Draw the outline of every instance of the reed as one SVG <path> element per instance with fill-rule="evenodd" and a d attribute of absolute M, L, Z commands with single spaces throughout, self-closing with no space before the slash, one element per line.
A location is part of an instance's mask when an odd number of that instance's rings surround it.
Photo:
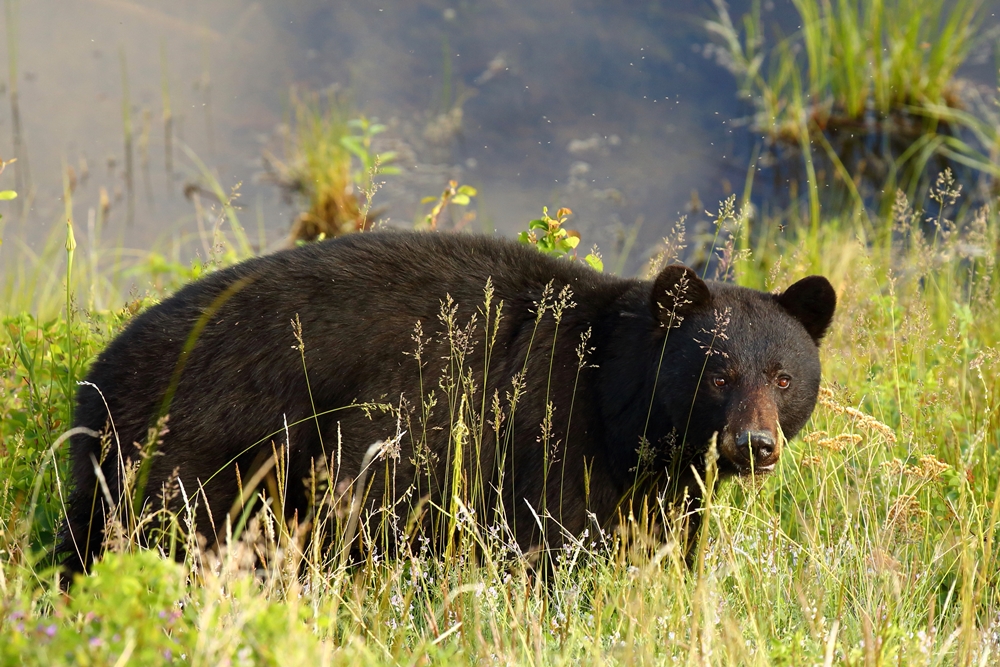
<path fill-rule="evenodd" d="M 885 194 L 875 196 L 883 214 L 888 213 L 897 187 L 914 197 L 920 187 L 925 194 L 931 179 L 928 173 L 948 160 L 995 179 L 1000 170 L 993 159 L 1000 137 L 997 127 L 965 109 L 956 75 L 978 37 L 985 8 L 983 0 L 959 0 L 947 4 L 933 0 L 793 0 L 802 27 L 790 37 L 779 36 L 775 47 L 767 48 L 759 0 L 738 25 L 733 21 L 723 0 L 714 0 L 718 19 L 706 22 L 707 29 L 721 42 L 727 66 L 738 79 L 741 94 L 754 105 L 754 126 L 772 143 L 797 147 L 803 157 L 810 194 L 810 219 L 817 221 L 814 162 L 821 158 L 831 168 L 856 210 L 866 205 L 857 183 L 866 178 Z"/>

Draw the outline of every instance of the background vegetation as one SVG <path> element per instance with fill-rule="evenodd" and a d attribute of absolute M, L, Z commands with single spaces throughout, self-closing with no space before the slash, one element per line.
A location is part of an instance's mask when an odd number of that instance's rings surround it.
<path fill-rule="evenodd" d="M 887 215 L 898 188 L 911 197 L 925 197 L 938 171 L 949 163 L 960 166 L 967 178 L 993 180 L 1000 172 L 996 164 L 1000 143 L 996 108 L 981 101 L 974 90 L 956 76 L 976 44 L 986 5 L 982 0 L 959 0 L 950 4 L 927 0 L 793 0 L 799 29 L 785 37 L 776 26 L 762 23 L 760 2 L 755 0 L 751 12 L 734 22 L 724 0 L 714 0 L 718 19 L 706 22 L 706 28 L 720 42 L 720 60 L 736 77 L 742 96 L 753 105 L 752 123 L 771 149 L 783 154 L 794 154 L 806 174 L 811 220 L 818 220 L 821 188 L 832 188 L 843 204 L 859 210 L 872 203 Z M 829 176 L 817 180 L 817 171 L 829 171 Z M 823 196 L 831 202 L 829 190 Z"/>

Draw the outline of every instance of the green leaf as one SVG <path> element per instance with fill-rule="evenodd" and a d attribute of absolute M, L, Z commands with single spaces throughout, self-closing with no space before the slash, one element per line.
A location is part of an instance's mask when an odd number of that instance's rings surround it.
<path fill-rule="evenodd" d="M 470 199 L 468 195 L 462 194 L 457 194 L 451 198 L 451 203 L 464 206 L 470 204 Z"/>
<path fill-rule="evenodd" d="M 548 231 L 548 225 L 546 221 L 541 219 L 537 219 L 529 222 L 529 229 L 538 229 Z"/>
<path fill-rule="evenodd" d="M 517 238 L 519 242 L 525 245 L 531 245 L 533 242 L 531 237 L 527 231 L 520 231 Z"/>
<path fill-rule="evenodd" d="M 358 158 L 361 162 L 366 164 L 370 157 L 368 152 L 356 137 L 345 136 L 341 138 L 341 145 Z"/>
<path fill-rule="evenodd" d="M 433 196 L 428 196 L 423 198 L 422 198 L 420 204 L 424 204 L 437 201 L 439 197 Z"/>
<path fill-rule="evenodd" d="M 561 244 L 570 250 L 576 248 L 580 242 L 580 238 L 577 236 L 569 236 L 562 240 Z M 559 231 L 564 231 L 563 229 Z"/>
<path fill-rule="evenodd" d="M 473 197 L 477 195 L 477 191 L 474 187 L 467 185 L 463 185 L 457 189 L 458 194 L 466 195 L 470 197 Z"/>
<path fill-rule="evenodd" d="M 0 192 L 0 200 L 12 200 L 17 197 L 17 193 L 12 190 L 5 190 Z"/>
<path fill-rule="evenodd" d="M 586 263 L 590 265 L 593 269 L 599 272 L 603 272 L 604 267 L 603 262 L 601 258 L 591 253 L 587 255 L 584 259 Z"/>

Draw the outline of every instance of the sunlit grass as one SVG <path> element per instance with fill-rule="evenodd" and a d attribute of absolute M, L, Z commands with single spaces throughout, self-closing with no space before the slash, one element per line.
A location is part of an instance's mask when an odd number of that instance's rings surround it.
<path fill-rule="evenodd" d="M 43 552 L 51 546 L 66 490 L 66 444 L 51 449 L 68 427 L 71 368 L 80 371 L 129 316 L 111 263 L 91 275 L 80 247 L 72 270 L 77 309 L 71 326 L 62 314 L 65 284 L 55 279 L 54 308 L 43 320 L 9 312 L 2 335 L 0 498 L 0 654 L 5 664 L 223 664 L 358 664 L 443 662 L 521 664 L 622 663 L 743 665 L 856 664 L 992 664 L 1000 650 L 997 543 L 1000 533 L 1000 417 L 996 383 L 1000 372 L 1000 284 L 996 263 L 1000 218 L 986 209 L 952 223 L 958 189 L 944 176 L 920 213 L 902 198 L 882 225 L 895 231 L 875 243 L 852 221 L 805 228 L 742 219 L 734 210 L 719 218 L 751 226 L 739 251 L 724 228 L 713 244 L 722 271 L 742 284 L 771 291 L 813 272 L 830 277 L 840 301 L 834 327 L 823 343 L 824 389 L 813 418 L 768 479 L 724 484 L 706 508 L 708 531 L 689 568 L 675 544 L 646 536 L 638 522 L 630 539 L 601 547 L 592 533 L 569 545 L 550 581 L 534 573 L 503 530 L 483 533 L 456 502 L 451 505 L 453 546 L 447 559 L 418 544 L 406 558 L 387 560 L 371 553 L 360 563 L 320 552 L 272 512 L 232 524 L 232 537 L 215 553 L 192 549 L 176 564 L 137 547 L 126 533 L 103 564 L 66 597 L 59 595 Z M 84 297 L 97 278 L 109 307 L 92 311 Z M 351 516 L 349 497 L 341 494 L 329 504 L 335 522 Z M 163 284 L 177 284 L 195 276 L 181 272 Z M 63 239 L 53 242 L 53 255 L 66 252 Z"/>

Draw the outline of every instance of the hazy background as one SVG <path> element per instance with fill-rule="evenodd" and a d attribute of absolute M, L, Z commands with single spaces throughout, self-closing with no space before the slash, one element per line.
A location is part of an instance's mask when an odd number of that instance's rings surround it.
<path fill-rule="evenodd" d="M 702 23 L 715 14 L 709 0 L 598 3 L 592 0 L 471 1 L 167 0 L 6 0 L 4 17 L 0 157 L 14 156 L 9 72 L 15 64 L 25 159 L 3 174 L 0 188 L 14 188 L 17 166 L 24 186 L 18 203 L 4 202 L 2 263 L 17 253 L 35 251 L 63 216 L 63 161 L 77 174 L 74 216 L 84 222 L 103 185 L 113 201 L 102 243 L 146 248 L 166 244 L 194 229 L 193 207 L 182 191 L 199 177 L 182 144 L 203 159 L 226 189 L 240 182 L 240 219 L 255 239 L 260 224 L 269 246 L 281 240 L 297 210 L 283 202 L 275 186 L 260 180 L 262 149 L 281 152 L 279 125 L 288 120 L 290 87 L 319 91 L 333 85 L 348 93 L 356 110 L 388 124 L 382 146 L 400 151 L 401 176 L 389 176 L 374 201 L 397 226 L 409 226 L 419 213 L 419 198 L 438 194 L 449 177 L 480 188 L 478 225 L 512 235 L 545 206 L 570 206 L 575 212 L 572 225 L 612 255 L 624 232 L 642 217 L 642 228 L 629 271 L 682 213 L 693 212 L 694 222 L 731 190 L 741 191 L 756 138 L 740 122 L 750 108 L 737 100 L 735 80 L 717 62 Z M 123 98 L 127 84 L 134 157 L 134 222 L 127 224 Z M 997 87 L 991 52 L 982 47 L 963 73 L 981 85 Z M 794 31 L 796 15 L 789 2 L 764 2 L 764 19 Z M 173 178 L 167 175 L 163 115 L 166 88 L 174 118 Z M 462 122 L 442 125 L 437 116 L 454 108 L 461 101 Z M 756 198 L 765 198 L 776 184 L 765 179 L 754 187 Z M 734 19 L 747 10 L 750 2 L 732 2 Z"/>

